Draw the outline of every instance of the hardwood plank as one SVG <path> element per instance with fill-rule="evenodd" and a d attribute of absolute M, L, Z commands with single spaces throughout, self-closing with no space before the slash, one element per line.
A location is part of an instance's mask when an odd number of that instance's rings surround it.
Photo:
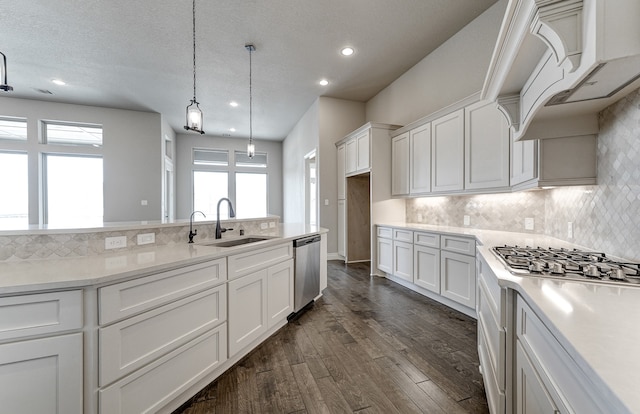
<path fill-rule="evenodd" d="M 426 394 L 430 396 L 432 400 L 436 402 L 446 413 L 451 414 L 463 414 L 468 412 L 454 400 L 449 396 L 432 381 L 424 381 L 417 384 Z"/>
<path fill-rule="evenodd" d="M 313 414 L 317 413 L 326 414 L 330 413 L 330 411 L 325 403 L 322 395 L 308 367 L 305 363 L 301 363 L 291 366 L 292 370 L 300 391 L 302 399 L 305 405 L 307 412 Z"/>
<path fill-rule="evenodd" d="M 323 378 L 316 379 L 316 383 L 321 394 L 328 408 L 331 413 L 340 414 L 353 411 L 338 388 L 338 386 L 331 375 Z"/>

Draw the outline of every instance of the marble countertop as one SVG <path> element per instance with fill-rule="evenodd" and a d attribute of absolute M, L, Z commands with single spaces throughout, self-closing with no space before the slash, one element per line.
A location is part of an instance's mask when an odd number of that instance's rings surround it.
<path fill-rule="evenodd" d="M 630 412 L 640 412 L 640 394 L 637 389 L 640 379 L 640 330 L 636 327 L 640 316 L 640 287 L 625 286 L 593 282 L 569 281 L 549 278 L 512 275 L 491 251 L 490 247 L 507 244 L 528 245 L 547 247 L 585 248 L 549 236 L 534 234 L 484 230 L 410 223 L 391 222 L 378 224 L 387 227 L 407 228 L 439 233 L 475 237 L 478 242 L 478 250 L 497 277 L 501 285 L 517 291 L 534 310 L 591 381 L 605 394 L 623 403 Z"/>
<path fill-rule="evenodd" d="M 204 240 L 191 244 L 177 244 L 139 248 L 131 250 L 118 250 L 111 253 L 92 256 L 67 258 L 30 260 L 7 262 L 0 262 L 0 295 L 6 294 L 25 293 L 44 290 L 77 288 L 114 282 L 157 272 L 169 270 L 187 265 L 199 263 L 234 254 L 297 239 L 306 235 L 326 233 L 326 229 L 298 224 L 281 224 L 269 233 L 261 233 L 259 237 L 270 237 L 266 241 L 231 247 L 219 247 L 205 244 L 215 242 L 214 240 Z M 233 239 L 223 237 L 222 241 Z"/>

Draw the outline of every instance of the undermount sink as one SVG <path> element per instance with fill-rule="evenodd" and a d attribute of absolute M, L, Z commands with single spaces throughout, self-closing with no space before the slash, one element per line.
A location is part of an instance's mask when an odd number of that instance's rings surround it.
<path fill-rule="evenodd" d="M 224 241 L 219 241 L 207 243 L 202 244 L 208 246 L 223 247 L 231 247 L 263 241 L 271 239 L 268 237 L 248 237 L 246 238 L 239 239 Z"/>

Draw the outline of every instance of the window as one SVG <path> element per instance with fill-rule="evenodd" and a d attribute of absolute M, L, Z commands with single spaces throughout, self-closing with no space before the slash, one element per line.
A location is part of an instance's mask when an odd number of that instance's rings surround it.
<path fill-rule="evenodd" d="M 206 215 L 208 219 L 216 219 L 217 215 L 216 209 L 218 201 L 222 198 L 228 198 L 228 172 L 194 171 L 194 189 L 194 211 L 201 211 Z M 225 219 L 229 217 L 228 208 L 228 203 L 223 203 L 220 207 L 220 218 Z"/>
<path fill-rule="evenodd" d="M 21 141 L 27 141 L 27 124 L 26 119 L 14 118 L 0 118 L 0 139 L 6 140 Z"/>
<path fill-rule="evenodd" d="M 98 125 L 68 124 L 69 123 L 56 123 L 47 121 L 43 123 L 43 139 L 44 143 L 51 144 L 80 145 L 91 145 L 97 147 L 102 146 L 102 127 Z"/>
<path fill-rule="evenodd" d="M 264 217 L 267 215 L 267 175 L 264 173 L 236 173 L 236 212 L 239 217 L 251 218 Z"/>
<path fill-rule="evenodd" d="M 234 151 L 230 153 L 229 150 L 193 148 L 193 209 L 202 211 L 213 219 L 217 217 L 216 212 L 217 204 L 220 199 L 225 197 L 231 200 L 238 218 L 247 218 L 264 217 L 268 214 L 267 193 L 268 189 L 267 162 L 267 153 L 256 153 L 253 158 L 249 158 L 244 151 Z M 221 203 L 220 219 L 228 219 L 228 203 Z"/>
<path fill-rule="evenodd" d="M 54 227 L 95 225 L 103 224 L 103 163 L 101 157 L 45 154 L 43 158 L 46 185 L 45 190 L 45 222 Z"/>
<path fill-rule="evenodd" d="M 28 224 L 28 161 L 26 153 L 16 153 L 0 152 L 0 194 L 2 194 L 2 202 L 0 202 L 0 229 L 4 229 L 25 228 Z"/>

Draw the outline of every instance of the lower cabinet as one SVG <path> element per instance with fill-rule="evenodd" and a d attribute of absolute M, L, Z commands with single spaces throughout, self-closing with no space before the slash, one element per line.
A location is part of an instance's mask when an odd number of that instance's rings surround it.
<path fill-rule="evenodd" d="M 414 282 L 416 285 L 436 293 L 440 293 L 440 249 L 418 245 L 414 245 Z"/>
<path fill-rule="evenodd" d="M 444 250 L 441 253 L 441 282 L 440 291 L 441 295 L 454 301 L 471 308 L 475 308 L 476 302 L 476 284 L 475 257 L 465 255 Z"/>
<path fill-rule="evenodd" d="M 0 344 L 0 411 L 4 413 L 24 413 L 55 414 L 60 413 L 79 414 L 83 412 L 83 342 L 81 333 L 65 335 Z"/>
<path fill-rule="evenodd" d="M 387 273 L 393 273 L 393 242 L 391 239 L 383 238 L 379 236 L 377 239 L 377 265 L 378 269 Z"/>
<path fill-rule="evenodd" d="M 342 258 L 346 258 L 346 200 L 340 199 L 338 202 L 338 231 L 337 235 L 338 239 L 338 255 L 342 257 Z"/>
<path fill-rule="evenodd" d="M 563 412 L 558 407 L 553 398 L 549 393 L 522 347 L 521 343 L 517 341 L 516 348 L 515 385 L 516 389 L 516 413 L 527 414 L 539 414 L 558 413 Z"/>
<path fill-rule="evenodd" d="M 256 340 L 271 327 L 284 320 L 293 310 L 293 259 L 284 262 L 233 280 L 229 282 L 228 298 L 229 306 L 229 358 L 233 356 Z"/>
<path fill-rule="evenodd" d="M 411 282 L 414 280 L 413 273 L 413 243 L 399 241 L 393 240 L 393 270 L 392 274 L 395 276 Z"/>

